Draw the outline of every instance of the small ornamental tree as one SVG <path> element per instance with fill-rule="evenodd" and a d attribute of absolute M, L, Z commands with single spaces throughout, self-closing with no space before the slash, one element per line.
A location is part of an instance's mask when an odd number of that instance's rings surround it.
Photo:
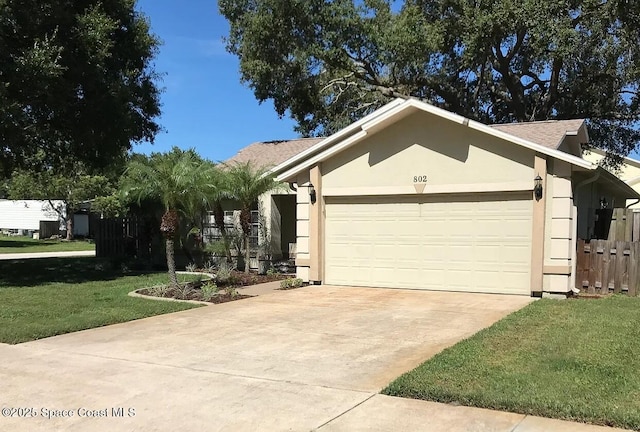
<path fill-rule="evenodd" d="M 175 263 L 174 239 L 179 227 L 179 214 L 187 212 L 197 205 L 205 208 L 209 206 L 210 195 L 215 187 L 215 169 L 213 164 L 200 158 L 193 150 L 183 151 L 175 147 L 169 153 L 156 153 L 147 158 L 137 158 L 130 162 L 121 182 L 121 192 L 126 200 L 140 202 L 150 199 L 162 202 L 164 213 L 161 220 L 160 230 L 165 239 L 167 265 L 170 284 L 173 288 L 178 286 Z"/>

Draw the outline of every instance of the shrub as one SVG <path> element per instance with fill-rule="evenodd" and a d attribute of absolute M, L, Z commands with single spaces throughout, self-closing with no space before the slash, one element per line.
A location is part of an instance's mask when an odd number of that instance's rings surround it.
<path fill-rule="evenodd" d="M 215 280 L 219 283 L 228 283 L 232 275 L 230 266 L 225 262 L 221 262 L 216 274 Z"/>
<path fill-rule="evenodd" d="M 280 286 L 281 289 L 283 289 L 298 288 L 303 286 L 303 280 L 299 278 L 289 278 L 281 281 Z"/>
<path fill-rule="evenodd" d="M 191 272 L 195 272 L 197 269 L 197 267 L 195 263 L 189 263 L 185 268 L 186 271 Z"/>
<path fill-rule="evenodd" d="M 236 288 L 232 286 L 228 286 L 226 289 L 226 293 L 232 298 L 234 298 L 238 296 L 239 294 Z"/>
<path fill-rule="evenodd" d="M 164 297 L 168 294 L 169 286 L 167 285 L 157 285 L 159 286 L 154 286 L 148 289 L 149 294 L 153 296 L 160 297 Z"/>
<path fill-rule="evenodd" d="M 203 266 L 203 271 L 207 273 L 215 273 L 216 270 L 219 266 L 216 261 L 219 259 L 215 257 L 211 259 L 206 261 Z"/>
<path fill-rule="evenodd" d="M 217 285 L 213 282 L 209 282 L 204 284 L 201 286 L 202 297 L 204 301 L 210 301 L 213 297 L 219 293 L 219 289 Z"/>
<path fill-rule="evenodd" d="M 176 292 L 176 298 L 184 300 L 188 299 L 189 295 L 193 292 L 193 289 L 191 285 L 187 283 L 181 285 L 175 290 Z"/>

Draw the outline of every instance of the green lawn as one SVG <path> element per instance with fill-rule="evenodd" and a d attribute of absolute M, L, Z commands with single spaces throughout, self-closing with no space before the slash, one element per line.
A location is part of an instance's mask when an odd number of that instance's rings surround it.
<path fill-rule="evenodd" d="M 112 324 L 197 307 L 191 304 L 150 300 L 126 296 L 131 290 L 168 282 L 166 273 L 152 273 L 140 275 L 125 275 L 119 270 L 103 270 L 109 266 L 93 257 L 81 258 L 55 258 L 8 261 L 0 261 L 0 342 L 13 344 L 80 330 Z"/>
<path fill-rule="evenodd" d="M 4 236 L 0 235 L 0 254 L 26 253 L 43 252 L 79 251 L 90 251 L 95 250 L 95 244 L 89 242 L 84 240 L 73 241 L 51 240 L 35 240 L 31 238 L 22 236 Z"/>
<path fill-rule="evenodd" d="M 412 371 L 404 374 L 383 390 L 384 394 L 496 409 L 528 414 L 630 428 L 640 430 L 640 298 L 614 297 L 596 300 L 537 301 L 468 339 L 442 352 Z"/>

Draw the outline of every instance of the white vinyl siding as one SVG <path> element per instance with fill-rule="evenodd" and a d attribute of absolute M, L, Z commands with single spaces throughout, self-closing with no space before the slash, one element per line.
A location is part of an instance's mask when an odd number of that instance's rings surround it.
<path fill-rule="evenodd" d="M 47 201 L 41 200 L 0 200 L 0 229 L 6 229 L 39 230 L 39 225 L 40 221 L 56 221 L 60 220 L 59 214 L 53 210 Z M 57 206 L 62 210 L 63 208 L 63 202 L 54 199 L 53 204 Z"/>

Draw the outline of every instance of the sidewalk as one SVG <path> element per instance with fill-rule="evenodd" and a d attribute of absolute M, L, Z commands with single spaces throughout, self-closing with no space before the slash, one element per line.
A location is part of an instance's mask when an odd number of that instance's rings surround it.
<path fill-rule="evenodd" d="M 439 403 L 410 399 L 399 398 L 376 394 L 365 401 L 333 419 L 316 429 L 320 432 L 341 431 L 370 431 L 377 432 L 396 431 L 481 432 L 623 432 L 623 429 L 598 426 L 513 413 L 461 406 L 455 406 Z"/>
<path fill-rule="evenodd" d="M 64 252 L 50 252 L 26 253 L 0 254 L 0 260 L 21 260 L 26 259 L 49 258 L 78 257 L 91 257 L 95 256 L 95 251 L 68 251 Z"/>
<path fill-rule="evenodd" d="M 254 296 L 268 294 L 274 292 L 285 292 L 283 291 L 279 291 L 281 281 L 271 281 L 273 282 L 268 282 L 249 286 L 240 288 L 238 288 L 238 293 L 245 295 L 250 295 Z"/>

